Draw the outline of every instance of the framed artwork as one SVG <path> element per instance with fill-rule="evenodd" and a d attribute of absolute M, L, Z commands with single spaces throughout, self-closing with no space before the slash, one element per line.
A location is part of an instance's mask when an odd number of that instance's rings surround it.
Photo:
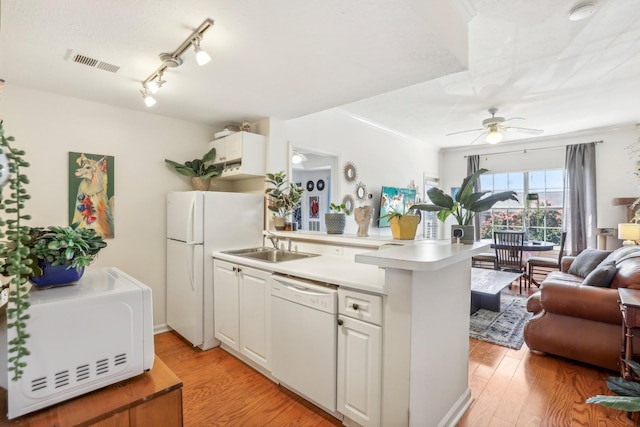
<path fill-rule="evenodd" d="M 114 157 L 109 155 L 69 152 L 68 169 L 69 224 L 78 222 L 82 228 L 90 228 L 95 230 L 97 234 L 104 238 L 114 238 Z"/>
<path fill-rule="evenodd" d="M 318 219 L 319 217 L 319 197 L 317 196 L 310 196 L 309 199 L 309 218 L 312 219 Z"/>
<path fill-rule="evenodd" d="M 306 187 L 307 191 L 311 192 L 312 191 L 314 190 L 314 182 L 310 180 L 308 182 L 307 180 Z"/>
<path fill-rule="evenodd" d="M 405 188 L 389 187 L 383 186 L 381 194 L 380 213 L 381 217 L 389 213 L 394 212 L 406 213 L 409 207 L 415 203 L 416 193 L 416 189 Z M 389 218 L 381 218 L 379 221 L 379 227 L 390 227 Z"/>

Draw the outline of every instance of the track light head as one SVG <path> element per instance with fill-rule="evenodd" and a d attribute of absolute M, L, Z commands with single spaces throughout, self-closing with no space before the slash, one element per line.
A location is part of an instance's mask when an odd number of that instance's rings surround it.
<path fill-rule="evenodd" d="M 147 90 L 146 86 L 143 85 L 144 89 L 140 91 L 143 97 L 144 102 L 147 107 L 150 107 L 156 104 L 156 100 L 152 96 L 147 94 Z"/>
<path fill-rule="evenodd" d="M 196 55 L 196 61 L 200 67 L 201 66 L 205 65 L 212 60 L 211 59 L 210 55 L 200 47 L 200 40 L 202 39 L 202 35 L 194 38 L 192 42 Z"/>

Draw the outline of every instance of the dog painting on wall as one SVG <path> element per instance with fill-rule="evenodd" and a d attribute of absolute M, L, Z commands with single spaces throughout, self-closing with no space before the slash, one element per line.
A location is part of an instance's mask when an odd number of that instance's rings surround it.
<path fill-rule="evenodd" d="M 69 152 L 69 219 L 70 223 L 80 222 L 80 227 L 94 229 L 96 233 L 104 238 L 114 238 L 114 188 L 113 184 L 114 156 Z"/>

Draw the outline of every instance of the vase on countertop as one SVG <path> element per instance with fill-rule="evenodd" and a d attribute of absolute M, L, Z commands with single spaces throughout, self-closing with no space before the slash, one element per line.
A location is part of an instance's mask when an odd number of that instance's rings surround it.
<path fill-rule="evenodd" d="M 368 237 L 368 231 L 374 211 L 373 207 L 369 206 L 364 206 L 362 207 L 358 207 L 354 209 L 354 217 L 358 225 L 358 229 L 357 234 L 358 237 Z"/>

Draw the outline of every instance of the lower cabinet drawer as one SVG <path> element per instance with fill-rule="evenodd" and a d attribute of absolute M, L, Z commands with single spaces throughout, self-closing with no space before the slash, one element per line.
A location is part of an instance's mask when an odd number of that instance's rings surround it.
<path fill-rule="evenodd" d="M 342 314 L 364 321 L 378 325 L 382 325 L 382 297 L 379 295 L 375 295 L 347 289 L 339 288 L 338 293 L 339 303 L 338 312 Z"/>

